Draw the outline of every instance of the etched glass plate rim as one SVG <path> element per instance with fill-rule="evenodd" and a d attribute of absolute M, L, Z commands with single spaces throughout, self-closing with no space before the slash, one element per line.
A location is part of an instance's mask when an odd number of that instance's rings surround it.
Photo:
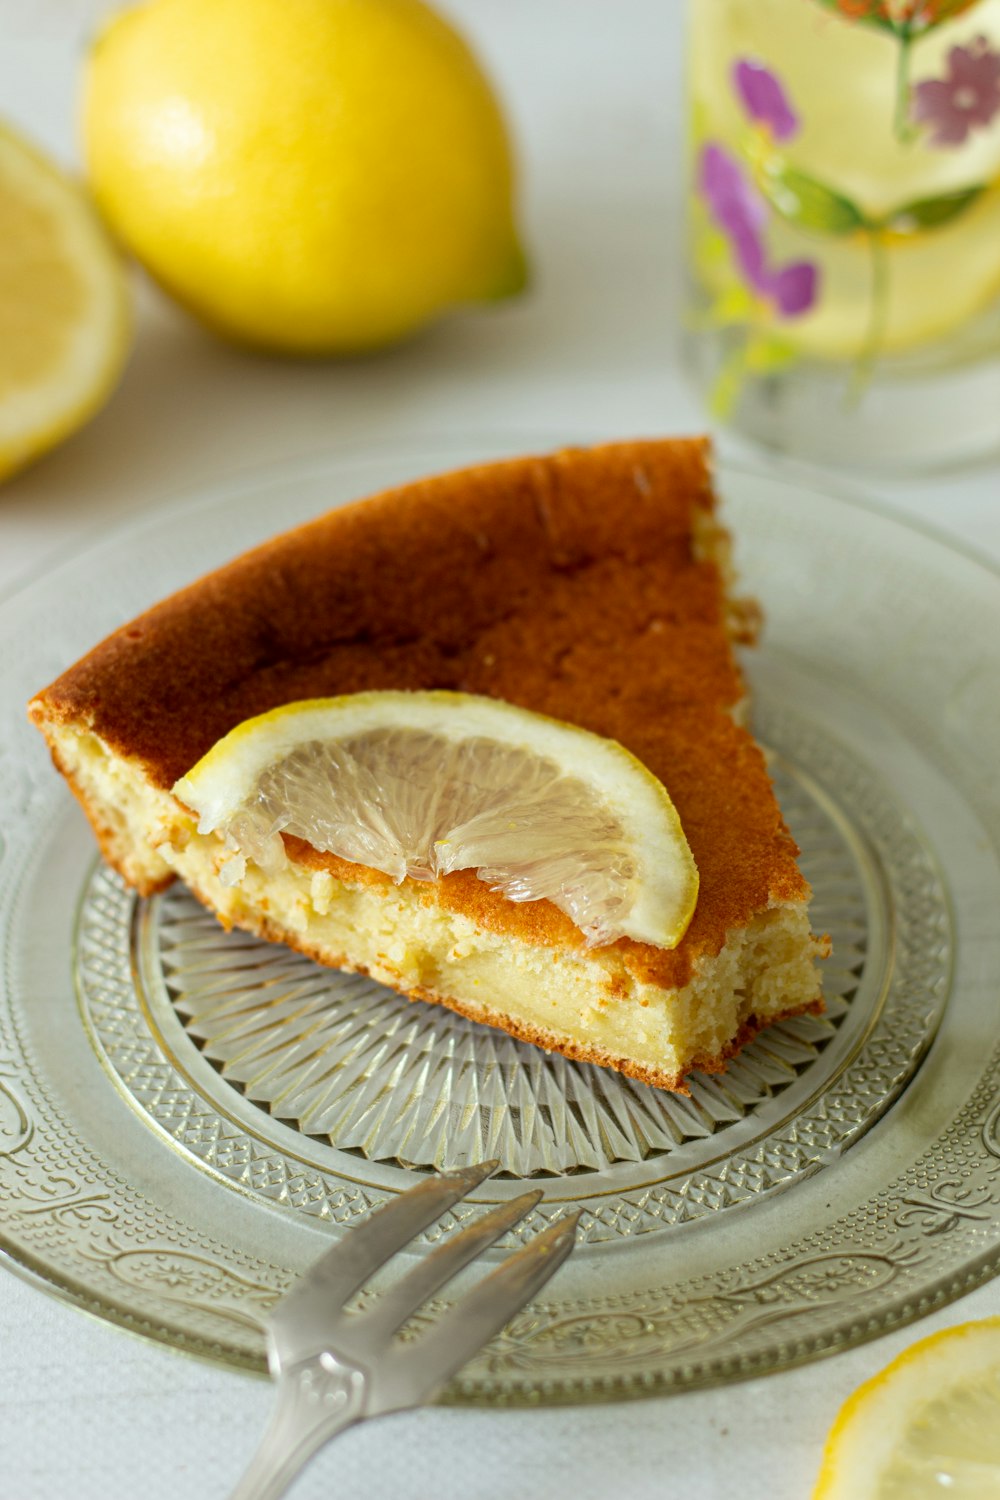
<path fill-rule="evenodd" d="M 550 1377 L 534 1383 L 506 1385 L 487 1370 L 472 1369 L 453 1392 L 461 1399 L 518 1400 L 576 1400 L 597 1397 L 649 1394 L 651 1390 L 703 1383 L 793 1363 L 881 1331 L 943 1301 L 996 1272 L 1000 1251 L 992 1244 L 977 1255 L 967 1255 L 960 1265 L 951 1267 L 928 1289 L 918 1290 L 914 1299 L 908 1301 L 904 1291 L 861 1327 L 857 1320 L 829 1319 L 826 1331 L 817 1326 L 808 1338 L 781 1342 L 776 1354 L 774 1348 L 764 1347 L 758 1352 L 744 1349 L 735 1363 L 720 1352 L 707 1361 L 696 1360 L 682 1369 L 640 1369 L 624 1375 L 572 1376 L 557 1374 L 558 1360 Z M 995 1080 L 1000 1070 L 1000 1052 L 987 1064 L 958 1114 L 948 1124 L 951 1133 L 970 1122 L 994 1162 L 1000 1161 L 1000 1105 L 996 1105 Z M 462 457 L 471 462 L 482 455 L 472 447 L 461 454 L 421 448 L 414 456 L 413 473 Z M 211 1356 L 211 1340 L 178 1332 L 165 1322 L 159 1327 L 151 1327 L 148 1320 L 140 1331 L 182 1343 Z M 886 510 L 870 505 L 860 507 L 905 533 L 909 531 L 933 542 L 940 542 L 930 528 L 910 527 Z M 976 1217 L 978 1212 L 962 1202 L 950 1205 L 943 1201 L 913 1208 L 915 1212 L 957 1211 L 958 1216 Z M 508 1355 L 517 1364 L 518 1349 L 525 1339 L 524 1327 L 510 1330 Z M 95 1297 L 65 1286 L 57 1289 L 62 1295 L 94 1308 Z M 960 548 L 950 548 L 951 555 L 984 566 L 983 559 Z M 627 1316 L 626 1299 L 604 1299 L 619 1308 L 615 1316 Z M 766 482 L 784 483 L 781 474 L 756 476 Z M 994 583 L 1000 578 L 1000 570 L 984 564 Z M 29 789 L 23 811 L 36 812 Z M 527 445 L 520 438 L 504 451 L 514 451 Z M 775 1276 L 765 1279 L 769 1296 L 774 1290 Z M 499 440 L 494 437 L 485 445 L 495 453 Z M 330 468 L 342 467 L 339 456 L 333 455 Z M 137 1326 L 144 1320 L 131 1318 L 126 1311 L 123 1318 Z M 224 492 L 231 497 L 240 487 L 227 486 Z M 109 1306 L 103 1315 L 116 1318 L 116 1310 Z M 814 498 L 830 500 L 830 495 L 814 492 Z M 3 1016 L 0 1010 L 0 1043 L 3 1039 Z M 723 1296 L 735 1297 L 737 1289 Z M 369 461 L 378 461 L 381 456 L 376 454 Z M 24 597 L 15 593 L 12 602 Z M 548 1309 L 558 1311 L 558 1303 Z M 547 1337 L 543 1326 L 540 1336 Z M 538 1338 L 538 1329 L 530 1337 Z M 9 1065 L 4 1075 L 10 1077 Z"/>

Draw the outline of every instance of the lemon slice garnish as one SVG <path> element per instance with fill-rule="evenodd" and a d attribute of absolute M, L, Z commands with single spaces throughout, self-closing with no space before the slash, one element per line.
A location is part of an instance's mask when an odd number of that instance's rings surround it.
<path fill-rule="evenodd" d="M 665 948 L 675 947 L 687 928 L 697 899 L 698 873 L 674 806 L 662 783 L 619 743 L 499 700 L 453 692 L 374 691 L 289 704 L 241 724 L 214 746 L 172 790 L 199 818 L 200 834 L 221 833 L 231 854 L 220 873 L 229 885 L 242 880 L 248 857 L 266 871 L 280 869 L 286 859 L 280 832 L 296 835 L 315 848 L 382 871 L 394 879 L 434 879 L 467 867 L 516 902 L 547 898 L 567 914 L 594 944 L 626 937 Z"/>
<path fill-rule="evenodd" d="M 46 159 L 0 123 L 0 459 L 0 478 L 6 476 L 77 428 L 101 405 L 116 381 L 127 353 L 129 324 L 124 276 L 117 256 L 83 194 Z"/>
<path fill-rule="evenodd" d="M 949 1328 L 915 1344 L 854 1393 L 844 1406 L 830 1434 L 813 1500 L 929 1500 L 946 1494 L 954 1500 L 982 1500 L 1000 1494 L 1000 1316 Z"/>

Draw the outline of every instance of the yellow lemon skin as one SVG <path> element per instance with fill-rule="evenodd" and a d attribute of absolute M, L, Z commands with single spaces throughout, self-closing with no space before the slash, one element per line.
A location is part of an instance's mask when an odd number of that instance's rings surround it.
<path fill-rule="evenodd" d="M 463 39 L 419 0 L 197 0 L 152 0 L 113 19 L 91 49 L 83 85 L 83 144 L 92 187 L 102 212 L 117 236 L 163 287 L 211 327 L 243 343 L 299 355 L 353 354 L 401 340 L 456 304 L 499 298 L 521 289 L 526 275 L 513 220 L 513 165 L 506 127 L 492 90 Z"/>

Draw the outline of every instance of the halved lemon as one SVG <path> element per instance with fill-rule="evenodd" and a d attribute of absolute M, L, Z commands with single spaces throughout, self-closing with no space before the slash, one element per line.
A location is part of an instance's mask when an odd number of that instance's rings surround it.
<path fill-rule="evenodd" d="M 1000 1493 L 1000 1316 L 948 1328 L 913 1345 L 855 1393 L 843 1407 L 829 1435 L 813 1500 L 925 1500 L 946 1495 L 956 1500 L 994 1500 Z"/>
<path fill-rule="evenodd" d="M 619 743 L 499 700 L 454 692 L 374 691 L 288 704 L 237 726 L 173 787 L 174 794 L 199 817 L 199 833 L 221 832 L 231 855 L 220 871 L 226 884 L 242 880 L 248 857 L 267 871 L 281 868 L 286 857 L 280 833 L 294 834 L 319 850 L 380 870 L 395 879 L 432 879 L 469 867 L 515 902 L 547 898 L 568 915 L 594 944 L 625 936 L 665 948 L 675 947 L 687 928 L 697 900 L 698 873 L 675 808 L 661 782 Z"/>
<path fill-rule="evenodd" d="M 80 426 L 106 399 L 118 378 L 127 353 L 129 320 L 125 278 L 119 259 L 86 196 L 48 160 L 0 122 L 0 458 L 0 480 Z"/>

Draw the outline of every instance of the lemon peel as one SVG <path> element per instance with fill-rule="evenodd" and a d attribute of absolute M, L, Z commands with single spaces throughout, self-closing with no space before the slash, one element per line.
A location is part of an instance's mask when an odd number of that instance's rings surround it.
<path fill-rule="evenodd" d="M 208 326 L 239 342 L 296 355 L 354 354 L 404 339 L 451 307 L 509 296 L 524 286 L 526 271 L 513 217 L 513 159 L 504 119 L 489 82 L 462 37 L 421 0 L 212 0 L 155 0 L 111 18 L 90 53 L 86 72 L 83 114 L 84 149 L 94 193 L 111 228 L 161 285 Z"/>

